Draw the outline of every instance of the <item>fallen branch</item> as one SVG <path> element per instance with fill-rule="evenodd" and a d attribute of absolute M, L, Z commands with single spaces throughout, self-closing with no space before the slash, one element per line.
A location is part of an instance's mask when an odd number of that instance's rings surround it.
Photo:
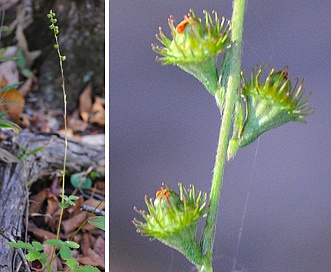
<path fill-rule="evenodd" d="M 35 134 L 25 131 L 16 136 L 10 134 L 8 131 L 4 133 L 8 136 L 0 144 L 1 148 L 16 156 L 21 158 L 21 162 L 9 162 L 0 161 L 0 227 L 4 233 L 10 234 L 16 239 L 24 240 L 22 237 L 23 217 L 28 197 L 28 188 L 33 183 L 43 177 L 51 175 L 63 168 L 64 137 L 55 133 L 41 133 Z M 104 151 L 104 145 L 93 145 L 84 143 L 73 139 L 69 139 L 68 144 L 67 167 L 67 173 L 80 172 L 84 171 L 92 166 L 95 171 L 100 172 L 104 171 L 105 160 Z M 17 255 L 15 249 L 11 248 L 7 245 L 8 241 L 4 237 L 0 236 L 0 271 L 5 272 L 9 272 L 16 271 L 16 267 L 20 263 L 20 259 Z M 22 147 L 26 150 L 24 155 Z M 36 153 L 31 151 L 39 149 Z"/>

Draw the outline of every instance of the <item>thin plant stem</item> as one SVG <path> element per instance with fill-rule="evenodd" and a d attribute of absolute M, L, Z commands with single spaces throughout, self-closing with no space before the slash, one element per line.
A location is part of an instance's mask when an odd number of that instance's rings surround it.
<path fill-rule="evenodd" d="M 64 120 L 64 137 L 65 145 L 63 163 L 63 168 L 61 172 L 62 176 L 62 198 L 61 202 L 63 206 L 64 202 L 65 183 L 66 169 L 67 156 L 68 146 L 67 125 L 67 100 L 66 96 L 65 83 L 63 67 L 62 54 L 61 56 L 59 45 L 57 48 L 57 52 L 59 57 L 59 61 L 61 73 L 62 81 L 63 100 L 64 104 L 64 116 L 63 114 Z M 57 231 L 56 239 L 59 239 L 60 229 L 62 221 L 63 213 L 64 208 L 61 208 L 61 209 Z M 56 34 L 55 37 L 56 43 L 58 46 L 58 39 Z"/>
<path fill-rule="evenodd" d="M 63 215 L 65 200 L 64 195 L 65 197 L 65 184 L 66 168 L 67 156 L 68 146 L 67 123 L 67 99 L 65 87 L 65 82 L 63 66 L 63 61 L 65 60 L 65 56 L 61 56 L 60 48 L 57 35 L 58 33 L 58 27 L 55 26 L 54 22 L 57 22 L 51 20 L 51 26 L 54 31 L 55 44 L 55 48 L 57 52 L 59 58 L 59 62 L 62 81 L 63 102 L 64 106 L 64 115 L 63 113 L 64 121 L 64 146 L 63 168 L 64 169 L 60 170 L 62 177 L 62 185 L 61 202 L 59 220 L 57 227 L 56 239 L 59 239 Z M 49 264 L 51 264 L 55 257 L 55 251 L 56 247 L 53 247 L 53 248 Z M 51 10 L 49 14 L 50 15 L 50 19 L 56 14 L 52 12 Z"/>
<path fill-rule="evenodd" d="M 242 43 L 242 33 L 245 4 L 245 0 L 233 0 L 233 7 L 231 33 L 231 47 L 226 54 L 225 61 L 229 61 L 225 65 L 228 69 L 228 75 L 225 84 L 227 85 L 221 87 L 215 95 L 217 100 L 221 95 L 222 91 L 226 90 L 224 107 L 222 121 L 220 129 L 219 138 L 211 187 L 209 203 L 209 211 L 207 216 L 206 223 L 202 236 L 201 241 L 202 252 L 207 260 L 211 262 L 214 243 L 220 193 L 223 182 L 224 165 L 225 165 L 229 136 L 234 108 L 234 104 L 238 94 L 237 94 L 240 82 L 241 61 Z M 201 271 L 212 271 L 212 267 L 210 264 L 211 269 L 207 270 L 201 267 Z"/>

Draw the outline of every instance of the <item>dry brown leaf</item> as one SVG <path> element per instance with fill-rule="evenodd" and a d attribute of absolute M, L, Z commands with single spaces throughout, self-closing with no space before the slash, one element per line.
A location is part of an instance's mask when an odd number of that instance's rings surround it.
<path fill-rule="evenodd" d="M 81 264 L 88 265 L 88 264 L 94 266 L 98 267 L 100 269 L 105 269 L 105 259 L 103 258 L 90 248 L 89 247 L 88 254 L 84 256 L 80 255 L 77 257 L 77 261 L 81 263 Z"/>
<path fill-rule="evenodd" d="M 90 240 L 89 236 L 91 236 L 87 233 L 84 233 L 81 241 L 80 242 L 80 247 L 83 255 L 88 255 L 88 250 L 91 246 L 90 244 Z"/>
<path fill-rule="evenodd" d="M 86 223 L 82 228 L 83 231 L 86 231 L 91 232 L 95 230 L 98 230 L 99 231 L 99 229 L 97 229 L 97 227 L 89 223 Z"/>
<path fill-rule="evenodd" d="M 31 203 L 30 201 L 29 214 L 30 214 L 34 213 L 39 212 L 41 207 L 43 203 L 50 193 L 50 190 L 47 188 L 45 188 L 32 198 Z"/>
<path fill-rule="evenodd" d="M 90 234 L 89 232 L 90 236 L 89 234 L 90 244 L 94 245 L 96 241 L 96 239 L 91 232 Z"/>
<path fill-rule="evenodd" d="M 82 212 L 78 214 L 77 215 L 70 218 L 66 220 L 64 220 L 62 224 L 63 230 L 65 234 L 72 232 L 72 231 L 77 229 L 84 221 L 87 218 L 88 214 L 87 212 Z"/>
<path fill-rule="evenodd" d="M 58 209 L 54 212 L 52 217 L 48 224 L 51 229 L 51 230 L 55 231 L 57 229 L 59 218 L 60 216 L 61 210 L 60 208 Z"/>
<path fill-rule="evenodd" d="M 101 237 L 99 236 L 93 244 L 94 245 L 93 248 L 95 252 L 103 258 L 105 257 L 105 240 Z"/>
<path fill-rule="evenodd" d="M 53 215 L 58 209 L 59 208 L 58 203 L 59 203 L 58 199 L 55 195 L 51 194 L 48 195 L 47 201 L 46 214 L 53 216 Z M 45 219 L 45 223 L 48 223 L 49 221 L 49 217 L 46 216 Z"/>
<path fill-rule="evenodd" d="M 74 137 L 74 134 L 71 128 L 68 128 L 67 131 L 67 136 L 70 137 Z M 56 132 L 63 135 L 65 135 L 65 130 L 63 129 L 59 130 Z"/>
<path fill-rule="evenodd" d="M 22 113 L 25 102 L 24 98 L 21 93 L 15 89 L 9 89 L 9 90 L 2 92 L 0 92 L 0 111 L 7 111 L 7 115 L 10 120 L 15 123 L 18 124 L 20 123 L 20 116 Z M 2 75 L 1 84 L 1 88 L 2 88 L 8 85 L 8 81 L 6 77 Z"/>
<path fill-rule="evenodd" d="M 82 119 L 84 122 L 88 122 L 92 106 L 92 82 L 89 82 L 86 86 L 84 90 L 80 95 L 79 100 L 79 109 L 80 115 Z"/>
<path fill-rule="evenodd" d="M 52 183 L 50 186 L 50 192 L 54 195 L 60 195 L 62 192 L 62 187 L 60 185 L 62 180 L 62 176 L 60 172 L 57 172 L 54 176 Z"/>
<path fill-rule="evenodd" d="M 20 117 L 23 111 L 24 103 L 25 105 L 25 100 L 23 96 L 15 89 L 10 89 L 8 90 L 0 93 L 0 111 L 7 111 L 7 115 L 10 120 L 15 123 L 18 124 L 20 123 Z"/>
<path fill-rule="evenodd" d="M 33 233 L 33 234 L 37 239 L 41 241 L 45 241 L 51 239 L 56 239 L 56 235 L 53 233 L 42 229 L 37 227 L 35 224 L 30 221 L 29 220 L 28 227 L 29 232 Z"/>
<path fill-rule="evenodd" d="M 89 118 L 89 122 L 93 124 L 97 124 L 101 126 L 104 126 L 105 124 L 105 100 L 102 98 L 97 96 L 96 98 L 95 96 L 95 100 L 92 106 L 90 120 Z"/>

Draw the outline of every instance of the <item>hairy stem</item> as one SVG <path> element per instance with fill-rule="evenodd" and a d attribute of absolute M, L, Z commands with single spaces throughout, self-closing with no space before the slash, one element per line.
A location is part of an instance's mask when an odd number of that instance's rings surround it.
<path fill-rule="evenodd" d="M 231 34 L 231 48 L 228 50 L 223 60 L 227 62 L 222 66 L 226 68 L 222 77 L 226 79 L 221 82 L 220 88 L 215 95 L 218 101 L 222 95 L 221 92 L 225 91 L 225 99 L 222 122 L 221 124 L 213 176 L 209 202 L 209 212 L 206 220 L 206 224 L 202 234 L 201 243 L 202 251 L 206 259 L 211 263 L 213 248 L 214 243 L 220 193 L 223 182 L 224 165 L 225 165 L 229 136 L 234 108 L 234 104 L 238 94 L 238 90 L 240 82 L 241 61 L 242 43 L 242 33 L 245 4 L 245 0 L 233 0 L 233 6 Z M 201 271 L 212 271 L 212 266 L 208 265 L 211 269 L 208 270 L 201 268 Z"/>

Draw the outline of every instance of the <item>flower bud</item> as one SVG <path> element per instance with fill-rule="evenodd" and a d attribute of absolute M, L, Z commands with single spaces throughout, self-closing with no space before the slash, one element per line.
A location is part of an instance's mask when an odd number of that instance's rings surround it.
<path fill-rule="evenodd" d="M 195 222 L 205 214 L 206 195 L 199 192 L 196 197 L 195 192 L 194 185 L 188 190 L 185 189 L 182 184 L 179 184 L 180 190 L 179 194 L 171 190 L 166 185 L 156 192 L 155 200 L 148 200 L 146 195 L 145 198 L 145 202 L 149 212 L 148 216 L 145 211 L 136 211 L 142 215 L 146 221 L 146 223 L 139 222 L 135 218 L 134 222 L 139 232 L 157 238 L 166 236 L 177 232 Z"/>
<path fill-rule="evenodd" d="M 195 238 L 196 232 L 197 220 L 206 215 L 206 203 L 207 195 L 200 192 L 196 195 L 193 184 L 188 191 L 183 186 L 182 184 L 179 184 L 180 190 L 179 195 L 164 185 L 156 193 L 155 200 L 149 198 L 149 201 L 145 195 L 145 201 L 149 214 L 145 211 L 135 209 L 135 211 L 142 215 L 146 222 L 141 222 L 136 219 L 133 220 L 133 223 L 141 234 L 153 237 L 183 253 L 190 260 L 194 263 L 199 263 L 202 259 L 200 248 Z"/>
<path fill-rule="evenodd" d="M 289 79 L 287 71 L 283 70 L 276 72 L 272 69 L 266 79 L 265 82 L 261 83 L 259 81 L 262 70 L 261 68 L 251 72 L 251 80 L 248 84 L 246 80 L 242 75 L 244 83 L 242 93 L 246 101 L 246 119 L 244 123 L 239 143 L 240 147 L 243 147 L 254 141 L 262 133 L 291 121 L 304 122 L 303 117 L 314 112 L 309 108 L 307 100 L 301 100 L 304 94 L 303 87 L 303 80 L 298 80 L 293 88 L 290 80 Z"/>
<path fill-rule="evenodd" d="M 164 35 L 161 28 L 159 28 L 159 34 L 155 36 L 162 43 L 164 47 L 155 45 L 152 45 L 152 49 L 162 56 L 156 59 L 165 64 L 169 64 L 178 65 L 180 68 L 194 76 L 204 84 L 208 91 L 214 95 L 216 91 L 218 82 L 217 61 L 218 55 L 225 49 L 228 44 L 228 38 L 230 27 L 229 21 L 225 20 L 224 18 L 220 21 L 216 12 L 214 14 L 214 20 L 208 12 L 204 11 L 205 15 L 205 23 L 203 24 L 201 19 L 196 17 L 192 9 L 188 14 L 184 16 L 184 20 L 175 27 L 174 23 L 174 19 L 171 15 L 168 20 L 169 25 L 173 39 L 171 40 Z"/>

